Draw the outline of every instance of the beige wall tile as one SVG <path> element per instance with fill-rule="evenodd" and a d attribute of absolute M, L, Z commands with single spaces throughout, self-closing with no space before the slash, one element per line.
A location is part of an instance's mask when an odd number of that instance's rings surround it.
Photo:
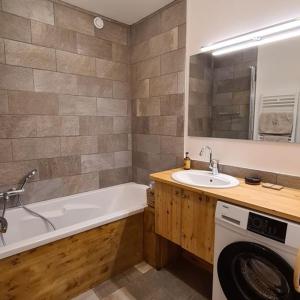
<path fill-rule="evenodd" d="M 26 19 L 6 13 L 0 11 L 0 37 L 17 40 L 19 41 L 30 42 L 31 40 L 30 24 L 30 20 Z"/>
<path fill-rule="evenodd" d="M 87 173 L 89 174 L 84 174 L 73 176 L 64 177 L 63 180 L 63 194 L 66 195 L 74 194 L 79 193 L 85 192 L 98 189 L 99 187 L 99 174 L 97 173 Z"/>
<path fill-rule="evenodd" d="M 97 137 L 95 136 L 79 136 L 77 137 L 62 137 L 61 140 L 61 153 L 64 157 L 65 155 L 88 154 L 97 153 L 98 148 Z"/>
<path fill-rule="evenodd" d="M 278 174 L 277 177 L 277 184 L 297 189 L 300 189 L 300 177 L 287 175 L 282 174 Z"/>
<path fill-rule="evenodd" d="M 67 29 L 46 24 L 32 20 L 31 22 L 32 42 L 34 44 L 52 48 L 75 52 L 77 51 L 77 41 L 76 32 Z"/>
<path fill-rule="evenodd" d="M 116 152 L 114 153 L 115 167 L 118 168 L 124 167 L 128 167 L 132 165 L 132 152 L 130 151 L 119 151 L 121 152 Z"/>
<path fill-rule="evenodd" d="M 1 185 L 5 185 L 7 184 L 11 186 L 12 184 L 16 184 L 20 182 L 28 172 L 34 169 L 38 169 L 38 162 L 36 161 L 25 161 L 21 162 L 5 162 L 0 164 L 0 181 Z M 35 181 L 39 179 L 39 174 L 38 174 L 34 177 Z"/>
<path fill-rule="evenodd" d="M 106 153 L 111 152 L 124 151 L 128 150 L 128 135 L 126 134 L 103 134 L 98 136 L 98 149 L 99 153 Z"/>
<path fill-rule="evenodd" d="M 133 148 L 135 151 L 149 153 L 160 153 L 160 136 L 158 135 L 151 135 L 137 134 L 133 136 L 134 141 L 134 145 Z"/>
<path fill-rule="evenodd" d="M 6 40 L 5 43 L 6 63 L 8 64 L 41 69 L 46 69 L 56 71 L 56 65 L 55 50 L 44 47 L 36 46 L 30 44 L 8 40 Z"/>
<path fill-rule="evenodd" d="M 102 170 L 111 169 L 114 167 L 114 154 L 112 153 L 100 153 L 102 154 L 82 155 L 81 158 L 81 168 L 83 173 L 89 173 L 98 171 Z"/>
<path fill-rule="evenodd" d="M 60 72 L 78 74 L 80 75 L 95 76 L 96 74 L 95 58 L 90 57 L 71 53 L 63 51 L 57 50 L 56 52 L 57 66 L 57 70 Z"/>
<path fill-rule="evenodd" d="M 184 1 L 180 1 L 182 2 L 177 3 L 162 11 L 161 16 L 161 23 L 162 31 L 166 31 L 177 26 L 182 24 L 186 22 L 186 2 Z"/>
<path fill-rule="evenodd" d="M 183 48 L 186 47 L 186 24 L 183 24 L 178 27 L 178 46 L 179 48 Z"/>
<path fill-rule="evenodd" d="M 97 101 L 97 115 L 102 116 L 126 116 L 128 112 L 128 102 L 127 100 L 123 100 L 106 98 L 98 98 Z"/>
<path fill-rule="evenodd" d="M 60 95 L 58 96 L 59 100 L 59 114 L 64 115 L 96 115 L 97 111 L 96 97 L 73 96 L 71 95 Z"/>
<path fill-rule="evenodd" d="M 127 64 L 119 63 L 101 59 L 96 59 L 96 65 L 97 77 L 123 81 L 128 81 L 129 77 L 129 68 Z"/>
<path fill-rule="evenodd" d="M 31 115 L 35 114 L 44 115 L 51 115 L 58 114 L 59 105 L 58 104 L 58 97 L 56 94 L 46 93 L 42 93 L 22 91 L 8 91 L 8 108 L 10 114 L 27 114 Z"/>
<path fill-rule="evenodd" d="M 48 71 L 38 70 L 34 70 L 34 76 L 35 90 L 39 92 L 48 92 L 68 94 L 77 94 L 78 89 L 77 88 L 77 79 L 76 75 L 66 74 Z"/>
<path fill-rule="evenodd" d="M 43 22 L 45 23 L 54 24 L 54 19 L 53 2 L 46 0 L 38 0 L 40 1 L 32 0 L 2 0 L 2 8 L 3 10 L 13 14 Z"/>
<path fill-rule="evenodd" d="M 159 97 L 161 98 L 160 105 L 160 111 L 161 115 L 172 115 L 183 116 L 184 114 L 184 95 L 182 94 L 178 94 L 174 95 L 170 95 Z"/>
<path fill-rule="evenodd" d="M 104 21 L 104 27 L 101 29 L 95 29 L 95 35 L 100 38 L 121 44 L 126 45 L 128 44 L 128 28 L 124 25 L 119 24 L 105 20 Z"/>
<path fill-rule="evenodd" d="M 184 71 L 185 61 L 185 48 L 184 48 L 167 53 L 161 56 L 161 74 L 165 74 L 177 72 L 182 71 Z"/>
<path fill-rule="evenodd" d="M 7 116 L 1 115 L 0 118 L 0 138 L 12 138 L 31 137 L 35 137 L 37 132 L 36 131 L 36 118 L 33 116 L 13 116 L 9 115 Z"/>
<path fill-rule="evenodd" d="M 129 99 L 130 97 L 130 86 L 128 82 L 113 81 L 113 98 L 120 99 Z"/>
<path fill-rule="evenodd" d="M 161 136 L 161 142 L 160 146 L 161 146 L 160 152 L 164 154 L 172 154 L 180 156 L 182 156 L 184 150 L 183 149 L 183 139 L 182 137 L 166 136 Z"/>
<path fill-rule="evenodd" d="M 11 140 L 0 139 L 0 162 L 7 162 L 12 160 L 12 147 Z"/>
<path fill-rule="evenodd" d="M 172 73 L 174 74 L 163 75 L 165 76 L 158 77 L 151 79 L 150 80 L 150 95 L 153 96 L 158 96 L 172 94 L 176 94 L 178 91 L 178 78 L 176 73 Z"/>
<path fill-rule="evenodd" d="M 112 97 L 113 93 L 113 82 L 110 80 L 99 78 L 83 76 L 79 76 L 78 79 L 78 94 L 81 95 L 86 96 L 107 97 Z"/>
<path fill-rule="evenodd" d="M 60 157 L 44 159 L 39 160 L 39 172 L 40 180 L 48 179 L 53 178 L 67 176 L 80 174 L 81 170 L 81 160 L 79 154 L 78 156 L 74 156 Z"/>
<path fill-rule="evenodd" d="M 161 62 L 160 57 L 157 57 L 150 59 L 136 64 L 136 79 L 138 80 L 155 77 L 160 75 L 160 70 Z"/>
<path fill-rule="evenodd" d="M 144 79 L 146 80 L 140 80 L 135 83 L 133 87 L 133 97 L 136 98 L 148 98 L 150 94 L 149 89 L 150 84 L 149 79 Z"/>
<path fill-rule="evenodd" d="M 0 114 L 8 114 L 8 98 L 7 91 L 5 90 L 0 90 Z"/>
<path fill-rule="evenodd" d="M 83 34 L 79 33 L 77 33 L 77 45 L 78 53 L 80 54 L 101 58 L 111 60 L 112 58 L 112 43 L 98 38 Z"/>
<path fill-rule="evenodd" d="M 141 22 L 138 23 L 133 25 L 131 29 L 131 41 L 133 45 L 136 44 L 140 43 L 156 35 L 160 34 L 161 30 L 161 13 L 157 13 L 152 16 L 147 18 Z"/>
<path fill-rule="evenodd" d="M 167 52 L 178 49 L 178 27 L 161 34 L 153 37 L 149 40 L 141 43 L 133 47 L 132 50 L 131 59 L 133 63 L 143 60 L 160 55 Z"/>
<path fill-rule="evenodd" d="M 57 26 L 63 27 L 72 30 L 91 35 L 94 35 L 94 31 L 93 16 L 85 13 L 80 12 L 72 8 L 64 6 L 59 4 L 55 4 L 55 21 Z"/>
<path fill-rule="evenodd" d="M 32 69 L 12 66 L 0 64 L 0 89 L 19 90 L 33 90 L 33 78 Z"/>
<path fill-rule="evenodd" d="M 145 99 L 137 99 L 136 104 L 136 115 L 139 116 L 151 116 L 160 115 L 160 98 L 158 97 L 151 97 L 153 98 Z"/>
<path fill-rule="evenodd" d="M 113 43 L 112 48 L 112 57 L 113 61 L 124 63 L 129 63 L 129 48 L 126 46 L 119 44 Z"/>
<path fill-rule="evenodd" d="M 63 117 L 57 116 L 37 116 L 37 136 L 43 137 L 44 136 L 70 136 L 79 135 L 79 118 L 74 116 L 67 116 Z"/>
<path fill-rule="evenodd" d="M 5 57 L 4 44 L 4 40 L 0 38 L 0 63 L 5 63 Z"/>
<path fill-rule="evenodd" d="M 178 72 L 178 92 L 179 94 L 183 94 L 185 91 L 185 73 L 183 70 L 182 72 Z"/>
<path fill-rule="evenodd" d="M 80 117 L 80 135 L 91 135 L 108 134 L 113 132 L 113 117 L 103 117 L 87 116 L 83 116 L 85 117 Z"/>
<path fill-rule="evenodd" d="M 13 151 L 13 160 L 26 160 L 42 158 L 48 158 L 55 157 L 60 155 L 60 139 L 55 137 L 56 138 L 33 138 L 15 139 L 12 141 Z"/>

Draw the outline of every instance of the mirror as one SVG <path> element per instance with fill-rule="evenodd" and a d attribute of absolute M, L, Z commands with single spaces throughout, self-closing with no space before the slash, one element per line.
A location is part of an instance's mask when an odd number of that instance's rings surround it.
<path fill-rule="evenodd" d="M 210 52 L 197 54 L 190 57 L 188 132 L 189 136 L 255 140 L 281 142 L 300 143 L 300 110 L 299 99 L 300 77 L 300 36 L 296 37 L 216 56 Z"/>

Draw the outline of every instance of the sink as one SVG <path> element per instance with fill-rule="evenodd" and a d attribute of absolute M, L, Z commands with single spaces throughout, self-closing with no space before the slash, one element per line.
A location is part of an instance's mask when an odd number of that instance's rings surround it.
<path fill-rule="evenodd" d="M 172 174 L 172 179 L 180 183 L 198 187 L 215 188 L 230 188 L 239 185 L 239 180 L 234 177 L 224 174 L 220 173 L 217 175 L 213 175 L 210 171 L 194 170 L 184 170 L 182 171 L 177 171 Z"/>

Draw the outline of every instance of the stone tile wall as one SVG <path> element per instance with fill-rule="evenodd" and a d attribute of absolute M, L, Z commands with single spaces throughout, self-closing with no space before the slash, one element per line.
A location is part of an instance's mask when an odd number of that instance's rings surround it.
<path fill-rule="evenodd" d="M 132 181 L 131 122 L 130 69 L 129 58 L 129 27 L 106 19 L 104 30 L 96 30 L 93 24 L 94 15 L 58 1 L 38 0 L 1 0 L 0 5 L 0 190 L 16 185 L 29 170 L 38 168 L 38 174 L 28 186 L 24 198 L 28 203 L 95 189 L 125 182 Z"/>
<path fill-rule="evenodd" d="M 183 152 L 184 79 L 185 57 L 185 39 L 186 1 L 176 1 L 131 27 L 131 40 L 132 104 L 133 169 L 133 177 L 136 182 L 143 183 L 149 183 L 149 173 L 182 165 Z"/>

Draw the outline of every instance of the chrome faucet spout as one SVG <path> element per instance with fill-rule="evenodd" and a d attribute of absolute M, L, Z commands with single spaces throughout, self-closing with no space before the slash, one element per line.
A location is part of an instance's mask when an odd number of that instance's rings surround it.
<path fill-rule="evenodd" d="M 207 150 L 208 152 L 209 150 L 209 169 L 211 169 L 213 175 L 217 175 L 219 174 L 218 165 L 218 160 L 211 158 L 213 157 L 212 152 L 212 148 L 208 146 L 203 146 L 199 154 L 201 156 L 203 156 Z"/>

